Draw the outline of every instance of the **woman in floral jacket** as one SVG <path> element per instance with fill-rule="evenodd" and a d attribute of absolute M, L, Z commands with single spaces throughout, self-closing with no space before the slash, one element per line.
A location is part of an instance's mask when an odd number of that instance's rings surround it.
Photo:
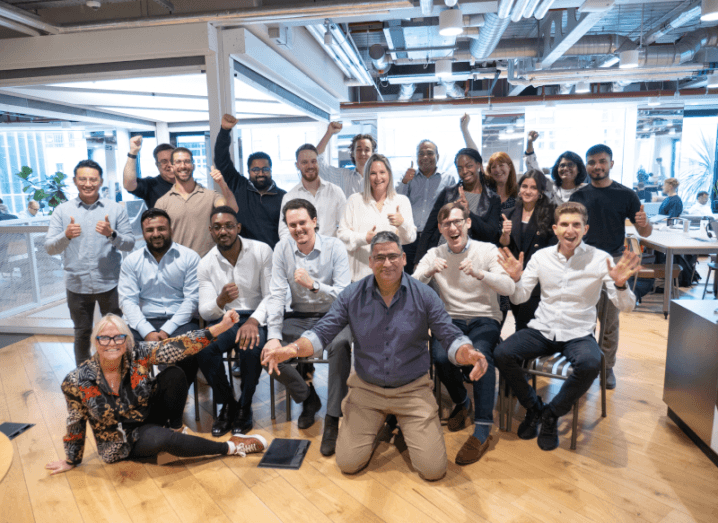
<path fill-rule="evenodd" d="M 221 322 L 204 330 L 157 342 L 135 342 L 128 326 L 119 316 L 108 314 L 99 321 L 92 334 L 92 341 L 97 351 L 95 355 L 67 375 L 61 386 L 68 405 L 67 433 L 63 440 L 67 459 L 49 463 L 46 467 L 53 474 L 67 471 L 82 462 L 86 433 L 86 421 L 90 423 L 101 459 L 108 463 L 126 459 L 153 457 L 162 451 L 180 457 L 211 455 L 242 455 L 266 449 L 266 441 L 260 436 L 233 436 L 228 442 L 218 442 L 182 433 L 182 415 L 187 397 L 188 385 L 182 369 L 171 365 L 154 378 L 150 376 L 150 366 L 163 363 L 171 364 L 202 350 L 217 336 L 230 328 L 239 318 L 234 310 L 226 312 Z"/>

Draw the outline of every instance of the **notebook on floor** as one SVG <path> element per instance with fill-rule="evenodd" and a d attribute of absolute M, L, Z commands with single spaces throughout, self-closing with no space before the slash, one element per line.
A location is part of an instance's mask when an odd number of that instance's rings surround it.
<path fill-rule="evenodd" d="M 276 438 L 271 443 L 259 463 L 258 467 L 270 468 L 293 469 L 299 469 L 310 445 L 311 440 L 289 439 Z"/>
<path fill-rule="evenodd" d="M 11 440 L 25 431 L 30 428 L 34 426 L 34 424 L 26 423 L 16 423 L 6 422 L 1 424 L 0 425 L 0 432 L 4 434 Z"/>

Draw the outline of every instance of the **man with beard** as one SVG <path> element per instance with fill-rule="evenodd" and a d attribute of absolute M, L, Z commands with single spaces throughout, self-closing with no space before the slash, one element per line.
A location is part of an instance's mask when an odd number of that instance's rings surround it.
<path fill-rule="evenodd" d="M 176 242 L 192 249 L 202 258 L 213 246 L 212 238 L 207 232 L 204 224 L 208 223 L 212 210 L 216 206 L 228 205 L 237 212 L 237 203 L 233 194 L 224 180 L 219 170 L 213 168 L 210 174 L 212 178 L 222 191 L 222 195 L 212 190 L 203 187 L 193 179 L 194 165 L 192 153 L 188 149 L 181 147 L 172 150 L 171 159 L 175 174 L 175 184 L 170 191 L 157 201 L 156 207 L 165 210 L 172 220 L 172 234 Z"/>
<path fill-rule="evenodd" d="M 317 211 L 319 234 L 326 236 L 336 236 L 336 231 L 346 203 L 346 198 L 342 190 L 336 185 L 326 181 L 319 176 L 318 156 L 316 148 L 310 144 L 304 144 L 296 150 L 296 166 L 301 175 L 301 181 L 282 197 L 282 209 L 288 201 L 299 198 L 309 201 L 314 205 Z M 283 219 L 279 224 L 279 235 L 281 239 L 290 237 L 290 233 Z"/>
<path fill-rule="evenodd" d="M 339 133 L 343 127 L 342 122 L 330 122 L 324 135 L 316 147 L 319 158 L 319 171 L 322 179 L 333 183 L 342 189 L 347 199 L 354 193 L 362 192 L 364 184 L 363 180 L 366 164 L 369 159 L 377 150 L 377 141 L 369 134 L 358 134 L 353 137 L 349 147 L 350 157 L 355 166 L 353 169 L 331 166 L 324 152 L 332 136 Z"/>
<path fill-rule="evenodd" d="M 130 149 L 123 173 L 123 185 L 127 191 L 145 201 L 148 209 L 155 207 L 157 200 L 169 191 L 175 182 L 175 175 L 171 160 L 171 154 L 175 147 L 166 143 L 160 144 L 154 149 L 153 154 L 156 166 L 159 172 L 158 176 L 142 178 L 137 178 L 137 160 L 142 144 L 142 136 L 138 135 L 130 138 Z"/>
<path fill-rule="evenodd" d="M 610 171 L 614 164 L 612 157 L 612 151 L 607 145 L 599 144 L 590 148 L 586 154 L 586 168 L 592 183 L 576 191 L 569 200 L 583 204 L 588 212 L 588 222 L 590 226 L 584 240 L 587 245 L 593 246 L 606 252 L 614 258 L 614 262 L 618 262 L 624 249 L 625 231 L 625 222 L 628 218 L 635 226 L 638 233 L 644 238 L 652 234 L 652 226 L 636 193 L 632 190 L 610 179 Z M 607 369 L 606 388 L 613 389 L 617 386 L 614 370 L 619 337 L 619 309 L 605 297 L 598 302 L 598 316 L 602 315 L 603 307 L 607 307 L 606 323 L 604 340 L 601 348 L 605 356 Z"/>
<path fill-rule="evenodd" d="M 429 216 L 438 197 L 444 189 L 454 184 L 454 178 L 450 174 L 437 172 L 437 163 L 439 159 L 438 146 L 429 140 L 422 140 L 417 147 L 417 154 L 418 172 L 414 167 L 413 162 L 396 188 L 397 193 L 407 196 L 411 202 L 414 222 L 417 228 L 417 239 L 413 242 L 403 246 L 407 261 L 406 267 L 408 272 L 412 272 L 415 264 L 422 258 L 415 258 L 419 243 Z"/>
<path fill-rule="evenodd" d="M 215 401 L 223 406 L 212 426 L 212 435 L 218 438 L 231 429 L 235 435 L 249 432 L 253 426 L 252 399 L 262 371 L 260 356 L 267 337 L 266 320 L 266 301 L 269 293 L 272 265 L 272 250 L 265 243 L 238 237 L 242 227 L 233 209 L 225 206 L 213 209 L 210 219 L 209 232 L 216 245 L 201 261 L 198 268 L 199 290 L 199 313 L 208 322 L 219 322 L 227 310 L 235 309 L 239 315 L 239 322 L 220 336 L 208 347 L 197 355 L 200 366 L 212 389 Z M 228 382 L 222 359 L 223 355 L 238 345 L 239 349 L 241 386 L 241 395 L 238 403 Z"/>
<path fill-rule="evenodd" d="M 214 152 L 215 165 L 221 172 L 235 196 L 238 204 L 238 219 L 242 226 L 241 237 L 262 241 L 273 248 L 279 240 L 278 230 L 283 198 L 287 191 L 279 189 L 273 181 L 271 173 L 272 164 L 271 159 L 265 152 L 255 152 L 249 156 L 247 162 L 249 173 L 249 181 L 239 173 L 232 162 L 229 151 L 231 140 L 231 129 L 237 124 L 237 120 L 233 115 L 225 114 L 222 119 L 221 128 L 216 140 Z"/>
<path fill-rule="evenodd" d="M 126 257 L 122 264 L 118 287 L 120 302 L 124 317 L 136 340 L 160 341 L 201 328 L 193 318 L 198 302 L 198 290 L 197 269 L 200 259 L 196 252 L 172 241 L 171 220 L 168 214 L 161 209 L 153 208 L 144 212 L 141 217 L 142 231 L 146 244 L 144 249 L 136 250 Z M 188 383 L 194 381 L 197 369 L 197 357 L 193 356 L 182 360 L 176 365 L 185 371 Z"/>

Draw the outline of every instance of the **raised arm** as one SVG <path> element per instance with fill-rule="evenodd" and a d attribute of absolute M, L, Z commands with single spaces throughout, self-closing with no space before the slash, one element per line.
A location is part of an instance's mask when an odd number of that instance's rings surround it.
<path fill-rule="evenodd" d="M 128 156 L 123 172 L 123 184 L 125 189 L 129 192 L 134 191 L 137 187 L 137 158 L 132 158 Z M 142 136 L 138 135 L 130 138 L 130 144 L 129 153 L 136 156 L 139 154 L 142 143 Z"/>
<path fill-rule="evenodd" d="M 230 154 L 231 130 L 237 123 L 237 119 L 233 115 L 225 114 L 222 119 L 221 128 L 216 139 L 214 151 L 214 164 L 220 171 L 231 189 L 235 190 L 244 180 L 244 184 L 248 183 L 246 179 L 236 169 Z"/>
<path fill-rule="evenodd" d="M 220 170 L 213 166 L 210 174 L 216 185 L 220 188 L 221 194 L 221 199 L 218 199 L 214 202 L 216 207 L 217 206 L 227 205 L 236 212 L 240 211 L 234 194 L 225 181 Z"/>
<path fill-rule="evenodd" d="M 68 415 L 66 425 L 66 434 L 63 439 L 63 443 L 66 459 L 48 463 L 45 467 L 52 475 L 65 472 L 80 464 L 83 458 L 86 435 L 86 426 L 88 417 L 87 408 L 83 402 L 77 380 L 77 371 L 73 371 L 66 377 L 61 386 L 67 405 Z"/>
<path fill-rule="evenodd" d="M 478 148 L 471 135 L 468 128 L 470 121 L 470 117 L 466 112 L 461 118 L 460 122 L 461 130 L 463 136 L 465 141 L 466 147 L 473 149 L 478 151 Z"/>
<path fill-rule="evenodd" d="M 327 130 L 325 134 L 317 145 L 316 149 L 319 156 L 325 152 L 327 146 L 333 135 L 338 134 L 342 129 L 344 125 L 340 122 L 330 122 L 328 125 Z"/>

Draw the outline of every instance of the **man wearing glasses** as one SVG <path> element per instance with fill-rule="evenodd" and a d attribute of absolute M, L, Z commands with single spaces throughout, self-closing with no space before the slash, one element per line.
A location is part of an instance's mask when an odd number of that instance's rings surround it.
<path fill-rule="evenodd" d="M 240 174 L 234 166 L 229 151 L 231 140 L 231 129 L 237 124 L 237 120 L 233 115 L 225 114 L 222 119 L 221 128 L 216 140 L 214 152 L 215 165 L 219 169 L 236 198 L 238 205 L 238 218 L 242 226 L 241 236 L 263 242 L 274 248 L 280 238 L 278 229 L 280 219 L 282 200 L 286 192 L 276 186 L 272 178 L 271 169 L 272 165 L 271 158 L 264 152 L 255 152 L 249 156 L 247 162 L 249 173 L 249 180 Z"/>
<path fill-rule="evenodd" d="M 355 474 L 367 466 L 377 443 L 377 436 L 388 414 L 395 414 L 407 445 L 412 465 L 425 480 L 440 480 L 446 474 L 447 464 L 445 442 L 429 375 L 430 358 L 427 347 L 429 329 L 446 346 L 451 362 L 460 365 L 474 365 L 469 377 L 476 381 L 487 371 L 486 358 L 472 347 L 471 341 L 452 322 L 437 294 L 404 272 L 406 261 L 398 235 L 383 230 L 372 238 L 369 262 L 373 274 L 353 283 L 338 296 L 325 316 L 295 342 L 285 346 L 265 347 L 262 361 L 272 373 L 277 373 L 279 364 L 292 358 L 310 356 L 325 346 L 348 325 L 354 337 L 355 372 L 348 379 L 348 393 L 342 404 L 344 418 L 339 431 L 336 449 L 336 462 L 343 473 Z"/>
<path fill-rule="evenodd" d="M 471 220 L 468 209 L 458 202 L 443 205 L 438 215 L 439 229 L 447 243 L 431 249 L 421 259 L 413 276 L 421 282 L 431 284 L 439 294 L 454 325 L 470 338 L 475 350 L 481 352 L 487 363 L 487 373 L 479 380 L 473 382 L 473 389 L 475 413 L 473 432 L 457 454 L 455 462 L 459 465 L 466 465 L 478 461 L 489 447 L 491 439 L 490 433 L 493 423 L 495 376 L 493 352 L 500 339 L 502 313 L 499 306 L 498 295 L 512 295 L 515 289 L 515 283 L 498 262 L 498 248 L 492 244 L 469 239 L 468 232 L 471 226 Z M 463 429 L 471 408 L 471 401 L 467 394 L 462 373 L 467 375 L 471 369 L 467 367 L 459 368 L 451 363 L 445 347 L 434 338 L 431 343 L 431 350 L 438 376 L 447 389 L 455 405 L 447 424 L 449 431 L 455 432 Z"/>
<path fill-rule="evenodd" d="M 396 188 L 397 193 L 407 196 L 411 203 L 414 222 L 417 228 L 417 237 L 415 241 L 404 246 L 405 253 L 407 258 L 407 271 L 412 272 L 417 261 L 415 258 L 418 244 L 421 239 L 425 225 L 439 194 L 446 188 L 454 184 L 455 180 L 450 174 L 437 172 L 437 163 L 439 159 L 438 147 L 434 143 L 428 140 L 422 140 L 417 147 L 417 154 L 418 172 L 414 167 L 413 162 Z"/>
<path fill-rule="evenodd" d="M 98 198 L 102 182 L 102 167 L 92 160 L 83 160 L 75 167 L 73 180 L 78 190 L 78 197 L 64 203 L 57 207 L 52 215 L 45 241 L 45 247 L 49 255 L 62 254 L 67 294 L 67 303 L 74 326 L 75 335 L 74 350 L 77 365 L 90 358 L 90 342 L 95 304 L 99 304 L 102 315 L 110 313 L 122 314 L 119 306 L 117 288 L 122 257 L 119 251 L 132 251 L 135 241 L 125 208 L 112 200 Z"/>
<path fill-rule="evenodd" d="M 154 149 L 153 154 L 159 172 L 158 176 L 142 178 L 137 178 L 137 160 L 142 144 L 142 136 L 138 135 L 130 138 L 130 148 L 127 161 L 123 173 L 123 184 L 125 189 L 132 194 L 145 201 L 148 209 L 154 208 L 157 200 L 167 193 L 172 187 L 175 182 L 175 176 L 171 160 L 171 154 L 175 147 L 166 143 L 160 144 Z"/>

